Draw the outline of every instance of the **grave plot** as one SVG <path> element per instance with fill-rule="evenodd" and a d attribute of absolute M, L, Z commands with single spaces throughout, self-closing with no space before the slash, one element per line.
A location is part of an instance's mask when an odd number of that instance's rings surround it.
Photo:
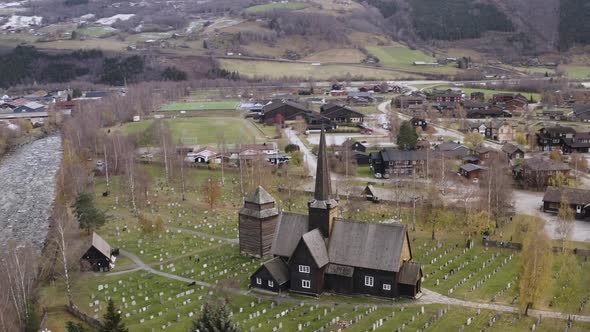
<path fill-rule="evenodd" d="M 106 310 L 106 304 L 111 297 L 124 317 L 125 322 L 131 331 L 136 330 L 142 330 L 147 326 L 159 329 L 163 327 L 167 328 L 172 327 L 174 331 L 179 327 L 186 329 L 191 323 L 191 318 L 199 309 L 200 303 L 204 303 L 204 299 L 209 296 L 208 289 L 197 286 L 189 287 L 184 283 L 153 275 L 146 272 L 135 272 L 118 276 L 87 279 L 77 285 L 75 291 L 76 302 L 81 310 L 96 318 L 101 318 Z"/>
<path fill-rule="evenodd" d="M 222 245 L 222 241 L 213 239 L 202 235 L 190 234 L 181 230 L 172 230 L 168 229 L 159 234 L 145 234 L 136 222 L 128 222 L 119 220 L 110 223 L 99 230 L 99 234 L 113 247 L 118 247 L 126 250 L 138 256 L 145 263 L 153 263 L 166 261 L 183 256 L 187 256 L 212 247 Z"/>
<path fill-rule="evenodd" d="M 237 217 L 239 209 L 227 207 L 222 210 L 214 211 L 210 211 L 205 209 L 195 208 L 187 209 L 181 206 L 177 206 L 172 208 L 169 214 L 168 223 L 171 227 L 176 227 L 198 232 L 234 239 L 238 238 L 238 222 Z"/>
<path fill-rule="evenodd" d="M 224 280 L 228 280 L 235 284 L 234 287 L 247 288 L 250 276 L 254 271 L 260 267 L 261 261 L 256 259 L 249 258 L 239 255 L 239 248 L 238 244 L 233 243 L 223 245 L 214 249 L 205 250 L 193 255 L 187 256 L 162 264 L 152 266 L 158 270 L 182 276 L 186 278 L 213 283 Z"/>
<path fill-rule="evenodd" d="M 485 327 L 486 331 L 491 332 L 516 332 L 527 331 L 544 332 L 565 331 L 567 321 L 558 319 L 542 318 L 530 316 L 526 317 L 521 315 L 519 316 L 513 314 L 492 312 L 490 320 Z M 568 331 L 571 332 L 575 332 L 590 331 L 590 323 L 586 322 L 581 322 L 575 321 Z M 492 323 L 491 327 L 488 325 Z"/>

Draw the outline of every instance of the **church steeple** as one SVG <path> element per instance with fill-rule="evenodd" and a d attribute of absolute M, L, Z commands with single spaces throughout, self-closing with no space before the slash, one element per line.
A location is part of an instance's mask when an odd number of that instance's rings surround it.
<path fill-rule="evenodd" d="M 322 128 L 318 153 L 318 159 L 317 164 L 315 190 L 313 199 L 308 203 L 309 215 L 309 231 L 318 228 L 324 237 L 329 238 L 333 222 L 338 213 L 338 202 L 332 196 L 332 192 L 330 175 L 330 171 L 328 163 L 327 149 L 324 129 Z"/>
<path fill-rule="evenodd" d="M 332 198 L 332 192 L 330 174 L 330 170 L 328 164 L 327 149 L 326 147 L 325 132 L 322 126 L 319 145 L 315 187 L 314 198 L 319 201 L 326 201 Z"/>

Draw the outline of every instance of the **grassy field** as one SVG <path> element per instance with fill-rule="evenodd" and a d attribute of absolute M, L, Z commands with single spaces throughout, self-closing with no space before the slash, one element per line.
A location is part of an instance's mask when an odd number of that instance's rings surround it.
<path fill-rule="evenodd" d="M 170 128 L 174 140 L 188 144 L 202 144 L 217 145 L 219 142 L 219 136 L 223 133 L 226 143 L 231 144 L 262 142 L 266 139 L 259 130 L 250 122 L 241 118 L 227 117 L 197 117 L 193 118 L 181 118 L 164 120 Z M 126 124 L 123 130 L 129 134 L 137 134 L 145 130 L 151 124 L 151 120 Z"/>
<path fill-rule="evenodd" d="M 324 63 L 359 63 L 366 57 L 363 53 L 358 50 L 354 49 L 332 49 L 313 54 L 302 59 L 302 60 L 307 61 L 317 62 Z"/>
<path fill-rule="evenodd" d="M 175 103 L 164 106 L 161 109 L 161 111 L 196 111 L 219 110 L 236 110 L 239 106 L 239 102 L 233 101 L 214 102 L 210 102 L 200 101 L 202 102 L 179 103 Z"/>
<path fill-rule="evenodd" d="M 421 67 L 412 65 L 413 61 L 436 62 L 436 58 L 433 57 L 418 50 L 413 50 L 401 45 L 400 46 L 386 47 L 368 47 L 367 49 L 370 53 L 379 58 L 381 66 L 396 69 L 402 69 L 427 72 L 450 74 L 458 72 L 460 70 L 454 66 L 426 67 Z"/>
<path fill-rule="evenodd" d="M 269 11 L 282 9 L 293 10 L 297 10 L 307 8 L 309 4 L 298 2 L 288 2 L 286 3 L 272 3 L 260 5 L 256 5 L 245 9 L 244 12 L 250 14 L 261 13 Z"/>
<path fill-rule="evenodd" d="M 250 61 L 234 59 L 219 59 L 221 67 L 231 71 L 238 71 L 241 76 L 256 77 L 266 77 L 276 79 L 287 77 L 326 79 L 330 79 L 335 78 L 340 79 L 344 79 L 348 76 L 353 78 L 382 79 L 392 80 L 404 78 L 414 78 L 419 79 L 424 77 L 419 75 L 409 74 L 391 70 L 387 70 L 375 68 L 356 67 L 345 65 L 329 65 L 313 66 L 309 64 L 282 62 L 258 61 Z"/>
<path fill-rule="evenodd" d="M 590 66 L 568 65 L 561 65 L 560 68 L 565 70 L 566 73 L 568 77 L 572 78 L 581 79 L 590 79 Z"/>
<path fill-rule="evenodd" d="M 83 27 L 77 30 L 76 30 L 80 35 L 85 36 L 99 38 L 108 35 L 117 31 L 116 29 L 110 27 L 102 26 L 86 26 L 88 27 Z"/>

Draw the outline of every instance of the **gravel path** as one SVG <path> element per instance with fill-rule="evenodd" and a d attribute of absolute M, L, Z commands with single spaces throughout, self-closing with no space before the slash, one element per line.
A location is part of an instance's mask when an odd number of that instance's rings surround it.
<path fill-rule="evenodd" d="M 33 243 L 40 250 L 45 240 L 48 229 L 48 218 L 54 200 L 55 188 L 55 176 L 61 163 L 62 155 L 61 136 L 50 136 L 26 145 L 4 158 L 0 163 L 0 187 L 2 191 L 0 198 L 0 247 L 11 240 Z"/>

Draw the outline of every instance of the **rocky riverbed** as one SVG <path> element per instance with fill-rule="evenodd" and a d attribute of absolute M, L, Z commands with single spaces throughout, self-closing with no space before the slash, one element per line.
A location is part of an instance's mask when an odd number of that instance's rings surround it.
<path fill-rule="evenodd" d="M 14 152 L 4 157 L 0 162 L 0 248 L 11 240 L 30 242 L 40 249 L 45 241 L 48 229 L 48 219 L 55 196 L 55 177 L 62 160 L 62 142 L 60 136 L 50 136 L 23 146 Z"/>

